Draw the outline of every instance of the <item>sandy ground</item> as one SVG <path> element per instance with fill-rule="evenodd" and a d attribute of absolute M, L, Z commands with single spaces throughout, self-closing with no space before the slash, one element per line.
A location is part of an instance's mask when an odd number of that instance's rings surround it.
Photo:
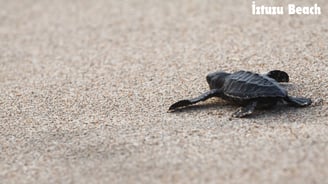
<path fill-rule="evenodd" d="M 328 183 L 328 107 L 327 103 L 328 59 L 328 3 L 324 0 L 316 0 L 324 13 L 319 16 L 251 16 L 251 0 L 223 1 L 184 0 L 178 1 L 141 0 L 51 1 L 43 0 L 10 1 L 0 0 L 0 183 L 204 183 Z M 273 69 L 285 70 L 291 77 L 290 84 L 285 85 L 291 95 L 310 97 L 316 102 L 308 108 L 294 108 L 279 106 L 271 110 L 257 111 L 255 115 L 244 119 L 230 118 L 236 107 L 221 100 L 214 99 L 178 113 L 166 113 L 169 105 L 182 98 L 197 96 L 208 89 L 205 79 L 206 74 L 217 70 L 236 71 L 241 69 L 264 73 Z M 281 1 L 274 4 L 285 6 L 290 2 L 309 6 L 307 1 Z M 269 0 L 256 3 L 270 4 Z"/>

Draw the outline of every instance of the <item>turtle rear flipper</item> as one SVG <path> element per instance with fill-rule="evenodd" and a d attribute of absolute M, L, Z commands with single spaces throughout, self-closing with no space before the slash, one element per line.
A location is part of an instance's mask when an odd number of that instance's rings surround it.
<path fill-rule="evenodd" d="M 232 114 L 232 117 L 239 118 L 241 118 L 252 114 L 257 106 L 257 101 L 253 101 L 251 102 L 244 107 L 242 107 Z"/>
<path fill-rule="evenodd" d="M 199 96 L 195 98 L 189 99 L 181 100 L 173 104 L 169 107 L 169 112 L 173 111 L 179 108 L 191 105 L 201 101 L 204 101 L 210 98 L 215 97 L 220 97 L 222 93 L 222 90 L 220 89 L 213 89 L 209 91 L 204 93 Z"/>
<path fill-rule="evenodd" d="M 312 101 L 311 99 L 302 97 L 296 97 L 288 96 L 284 99 L 291 105 L 297 107 L 303 107 L 311 105 Z"/>

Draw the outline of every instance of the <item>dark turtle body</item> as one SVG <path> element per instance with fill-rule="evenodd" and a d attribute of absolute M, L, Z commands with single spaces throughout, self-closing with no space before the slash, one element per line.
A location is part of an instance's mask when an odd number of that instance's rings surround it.
<path fill-rule="evenodd" d="M 211 91 L 206 92 L 198 97 L 179 101 L 170 106 L 169 111 L 173 111 L 180 108 L 197 103 L 197 102 L 206 100 L 212 97 L 219 97 L 238 104 L 243 107 L 234 113 L 232 117 L 244 117 L 253 113 L 256 108 L 266 108 L 274 106 L 279 102 L 287 103 L 296 107 L 304 107 L 309 105 L 313 102 L 308 98 L 288 96 L 287 92 L 278 82 L 289 82 L 289 77 L 286 72 L 278 70 L 273 70 L 268 73 L 263 75 L 247 71 L 239 71 L 234 73 L 218 72 L 212 73 L 206 76 L 207 81 Z"/>

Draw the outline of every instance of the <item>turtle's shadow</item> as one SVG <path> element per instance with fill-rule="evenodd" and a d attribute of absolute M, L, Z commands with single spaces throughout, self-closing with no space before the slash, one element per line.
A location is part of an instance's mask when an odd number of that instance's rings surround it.
<path fill-rule="evenodd" d="M 284 114 L 289 114 L 289 113 L 297 110 L 298 108 L 286 105 L 287 104 L 279 104 L 270 108 L 262 109 L 256 109 L 252 115 L 246 117 L 244 118 L 251 119 L 260 119 L 274 117 L 281 116 Z"/>
<path fill-rule="evenodd" d="M 236 110 L 242 106 L 240 106 L 232 103 L 221 101 L 216 101 L 214 102 L 198 104 L 193 105 L 184 107 L 185 108 L 178 109 L 170 113 L 177 113 L 192 112 L 196 112 L 204 110 L 215 110 L 219 111 L 225 108 L 226 110 L 224 111 L 228 111 L 231 110 L 230 115 L 231 116 Z M 259 119 L 271 117 L 275 117 L 280 116 L 286 113 L 288 114 L 297 111 L 304 109 L 290 106 L 286 104 L 278 104 L 274 106 L 269 108 L 261 109 L 256 109 L 253 114 L 243 118 L 250 119 Z"/>

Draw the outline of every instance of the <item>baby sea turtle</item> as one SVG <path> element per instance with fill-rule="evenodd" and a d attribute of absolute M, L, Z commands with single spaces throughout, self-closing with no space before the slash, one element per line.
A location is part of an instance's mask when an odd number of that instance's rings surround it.
<path fill-rule="evenodd" d="M 195 98 L 182 100 L 175 103 L 169 107 L 169 113 L 177 109 L 203 101 L 213 97 L 219 97 L 243 106 L 231 116 L 240 118 L 252 114 L 256 108 L 268 108 L 273 106 L 280 102 L 286 103 L 292 106 L 301 107 L 309 106 L 312 102 L 310 98 L 296 97 L 288 96 L 287 92 L 278 82 L 289 82 L 289 77 L 286 72 L 278 70 L 274 70 L 263 75 L 247 71 L 239 71 L 232 74 L 220 71 L 219 72 L 211 73 L 206 76 L 206 79 L 209 85 L 210 91 L 206 92 Z"/>

